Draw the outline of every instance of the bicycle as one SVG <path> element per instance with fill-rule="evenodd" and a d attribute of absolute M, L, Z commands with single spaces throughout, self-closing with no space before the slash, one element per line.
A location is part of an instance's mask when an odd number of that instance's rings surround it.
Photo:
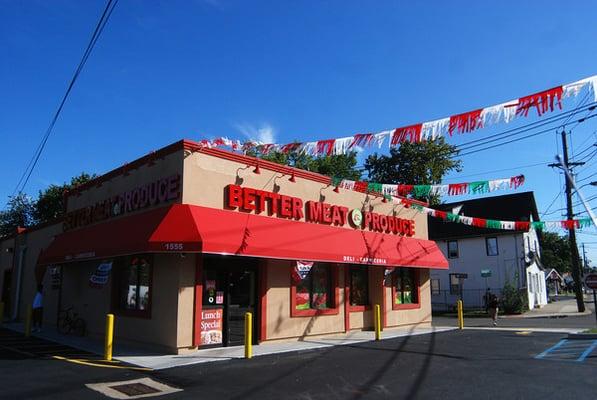
<path fill-rule="evenodd" d="M 63 334 L 73 333 L 78 336 L 84 336 L 86 331 L 86 323 L 82 318 L 78 317 L 77 313 L 73 311 L 72 305 L 71 307 L 61 310 L 59 315 L 58 322 L 58 331 Z"/>

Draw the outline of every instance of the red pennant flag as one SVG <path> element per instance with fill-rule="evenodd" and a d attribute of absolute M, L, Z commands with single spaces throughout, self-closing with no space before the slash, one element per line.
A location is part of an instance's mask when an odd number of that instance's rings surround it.
<path fill-rule="evenodd" d="M 398 194 L 401 196 L 406 196 L 412 192 L 414 188 L 414 185 L 404 185 L 400 184 L 402 185 L 398 185 Z"/>
<path fill-rule="evenodd" d="M 447 218 L 447 212 L 436 210 L 435 212 L 435 216 L 444 220 L 448 219 Z"/>
<path fill-rule="evenodd" d="M 561 221 L 561 224 L 562 228 L 567 229 L 572 229 L 579 228 L 580 226 L 578 220 L 563 220 L 565 221 Z"/>
<path fill-rule="evenodd" d="M 515 230 L 522 231 L 528 231 L 530 228 L 530 222 L 520 221 L 515 221 Z"/>
<path fill-rule="evenodd" d="M 317 154 L 324 154 L 328 156 L 332 155 L 333 149 L 334 149 L 335 139 L 330 139 L 326 140 L 321 140 L 317 142 L 316 146 L 316 150 Z"/>
<path fill-rule="evenodd" d="M 451 195 L 457 195 L 466 194 L 468 190 L 468 183 L 458 183 L 456 184 L 449 184 L 448 187 L 448 194 Z"/>
<path fill-rule="evenodd" d="M 481 128 L 482 124 L 481 113 L 483 109 L 479 109 L 465 113 L 456 115 L 450 117 L 450 118 L 448 131 L 451 137 L 455 131 L 459 133 L 466 133 Z"/>
<path fill-rule="evenodd" d="M 417 124 L 409 126 L 395 129 L 391 139 L 391 145 L 393 146 L 397 145 L 406 141 L 411 142 L 421 142 L 421 136 L 422 124 Z"/>
<path fill-rule="evenodd" d="M 355 134 L 353 140 L 349 146 L 349 149 L 355 146 L 358 146 L 365 147 L 370 145 L 374 138 L 374 135 L 371 133 L 362 134 L 358 133 L 360 134 Z"/>
<path fill-rule="evenodd" d="M 525 179 L 524 175 L 518 175 L 520 176 L 511 177 L 510 180 L 510 187 L 514 189 L 516 189 L 522 185 L 524 183 Z"/>
<path fill-rule="evenodd" d="M 281 148 L 281 152 L 285 154 L 292 152 L 298 149 L 301 145 L 301 143 L 295 142 L 296 143 L 291 143 L 283 145 Z"/>
<path fill-rule="evenodd" d="M 360 181 L 356 181 L 354 186 L 354 190 L 358 192 L 365 193 L 367 192 L 368 184 L 367 182 Z"/>
<path fill-rule="evenodd" d="M 473 218 L 472 224 L 473 226 L 478 227 L 485 228 L 486 226 L 486 220 L 481 218 Z"/>
<path fill-rule="evenodd" d="M 520 98 L 517 106 L 516 115 L 521 115 L 527 118 L 530 108 L 535 107 L 539 116 L 548 111 L 554 111 L 556 104 L 561 110 L 562 108 L 561 100 L 563 93 L 563 86 L 558 86 L 544 91 Z"/>

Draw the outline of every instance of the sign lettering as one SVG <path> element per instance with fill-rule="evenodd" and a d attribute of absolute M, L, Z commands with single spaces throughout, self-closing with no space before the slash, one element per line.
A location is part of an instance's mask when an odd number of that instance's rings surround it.
<path fill-rule="evenodd" d="M 230 209 L 238 209 L 245 212 L 253 212 L 257 214 L 265 213 L 270 216 L 298 220 L 304 219 L 308 222 L 337 226 L 344 226 L 349 223 L 356 228 L 383 233 L 394 234 L 405 236 L 415 236 L 415 221 L 371 212 L 362 212 L 357 209 L 350 211 L 347 207 L 309 200 L 305 204 L 302 199 L 271 192 L 229 184 L 225 190 L 225 206 Z"/>

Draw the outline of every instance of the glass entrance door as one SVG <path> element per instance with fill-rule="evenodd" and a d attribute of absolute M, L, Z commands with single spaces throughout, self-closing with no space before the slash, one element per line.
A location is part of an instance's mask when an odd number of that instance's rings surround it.
<path fill-rule="evenodd" d="M 203 256 L 203 304 L 200 324 L 201 340 L 200 347 L 243 345 L 245 336 L 245 312 L 253 312 L 253 343 L 257 342 L 258 334 L 257 330 L 259 318 L 256 305 L 257 299 L 257 282 L 258 260 L 253 258 L 228 256 L 207 255 Z"/>
<path fill-rule="evenodd" d="M 256 270 L 253 268 L 239 268 L 228 271 L 228 299 L 226 307 L 227 315 L 227 345 L 243 345 L 245 337 L 245 313 L 250 312 L 255 313 L 255 308 Z M 255 325 L 255 315 L 253 318 L 253 328 Z M 253 337 L 257 337 L 254 332 Z"/>

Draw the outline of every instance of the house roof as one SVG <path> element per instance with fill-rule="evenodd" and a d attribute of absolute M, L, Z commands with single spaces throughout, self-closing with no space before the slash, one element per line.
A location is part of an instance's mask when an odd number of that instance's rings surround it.
<path fill-rule="evenodd" d="M 539 217 L 533 193 L 532 191 L 524 192 L 499 196 L 495 196 L 444 204 L 434 207 L 439 210 L 446 211 L 465 216 L 496 220 L 515 221 L 538 221 Z M 428 217 L 429 223 L 429 240 L 436 240 L 469 237 L 483 236 L 497 234 L 511 233 L 516 231 L 506 231 L 498 229 L 492 229 L 482 228 L 451 222 L 445 222 L 433 217 Z"/>

